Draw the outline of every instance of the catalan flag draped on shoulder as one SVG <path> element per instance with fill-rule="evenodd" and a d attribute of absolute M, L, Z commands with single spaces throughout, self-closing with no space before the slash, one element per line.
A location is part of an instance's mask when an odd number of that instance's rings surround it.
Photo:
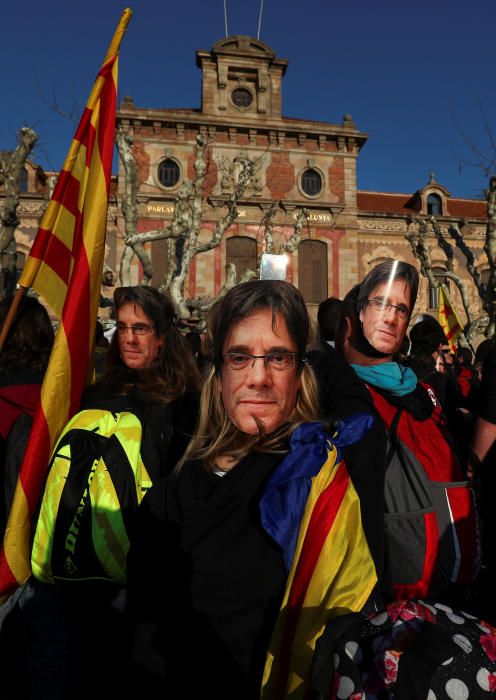
<path fill-rule="evenodd" d="M 444 284 L 439 285 L 439 320 L 448 342 L 450 349 L 452 353 L 456 352 L 458 338 L 463 332 L 463 328 L 459 320 L 454 307 L 451 302 L 448 291 Z"/>
<path fill-rule="evenodd" d="M 0 595 L 5 598 L 29 578 L 32 518 L 37 508 L 52 449 L 63 427 L 78 409 L 82 392 L 86 384 L 93 350 L 104 255 L 107 212 L 114 142 L 119 47 L 132 13 L 128 8 L 123 13 L 92 90 L 19 282 L 20 287 L 35 289 L 58 316 L 60 321 L 53 349 L 41 391 L 40 403 L 35 413 L 8 521 L 0 558 Z"/>
<path fill-rule="evenodd" d="M 284 597 L 266 660 L 261 698 L 265 700 L 304 700 L 308 694 L 309 674 L 316 643 L 330 620 L 337 616 L 360 611 L 368 600 L 377 582 L 377 575 L 362 525 L 360 502 L 341 455 L 342 448 L 359 441 L 372 424 L 373 418 L 367 414 L 360 414 L 340 423 L 337 434 L 331 440 L 320 423 L 308 423 L 297 428 L 291 437 L 291 451 L 270 479 L 260 503 L 261 520 L 265 529 L 281 546 L 289 574 Z"/>

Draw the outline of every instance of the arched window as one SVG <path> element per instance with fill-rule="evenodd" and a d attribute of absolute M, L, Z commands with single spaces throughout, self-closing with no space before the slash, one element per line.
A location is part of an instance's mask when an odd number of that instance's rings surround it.
<path fill-rule="evenodd" d="M 257 262 L 257 243 L 255 239 L 244 236 L 235 236 L 227 239 L 226 244 L 226 263 L 233 263 L 236 268 L 237 280 L 239 281 L 241 277 L 246 270 L 256 270 Z"/>
<path fill-rule="evenodd" d="M 430 309 L 439 309 L 439 287 L 432 287 L 429 283 L 428 298 L 428 305 Z M 450 283 L 449 278 L 445 277 L 444 274 L 447 271 L 443 268 L 439 267 L 433 267 L 432 270 L 434 274 L 436 279 L 439 283 L 443 283 L 449 291 L 450 287 Z"/>
<path fill-rule="evenodd" d="M 328 269 L 327 262 L 327 245 L 325 242 L 313 240 L 305 240 L 300 243 L 298 247 L 298 287 L 306 302 L 311 303 L 319 303 L 328 297 L 327 274 Z"/>
<path fill-rule="evenodd" d="M 18 182 L 19 188 L 20 193 L 27 193 L 28 191 L 28 174 L 27 170 L 24 166 L 20 171 Z"/>
<path fill-rule="evenodd" d="M 427 214 L 434 216 L 440 216 L 443 214 L 442 207 L 442 201 L 440 196 L 436 194 L 432 193 L 427 196 Z"/>

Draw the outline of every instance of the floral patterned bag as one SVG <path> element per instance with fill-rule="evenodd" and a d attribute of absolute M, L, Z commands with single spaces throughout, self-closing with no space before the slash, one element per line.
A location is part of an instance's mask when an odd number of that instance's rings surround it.
<path fill-rule="evenodd" d="M 328 662 L 329 693 L 314 695 L 331 699 L 368 700 L 392 699 L 397 700 L 475 700 L 493 697 L 496 693 L 496 628 L 491 625 L 468 614 L 440 603 L 425 602 L 420 600 L 393 601 L 383 612 L 370 614 L 353 634 L 343 634 L 332 653 L 332 669 Z"/>

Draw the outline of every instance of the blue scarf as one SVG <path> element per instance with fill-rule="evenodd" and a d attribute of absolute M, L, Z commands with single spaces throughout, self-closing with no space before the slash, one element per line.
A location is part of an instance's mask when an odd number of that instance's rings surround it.
<path fill-rule="evenodd" d="M 336 461 L 341 461 L 341 449 L 360 441 L 374 423 L 374 418 L 365 412 L 348 417 L 339 422 L 336 433 L 331 437 L 320 422 L 311 422 L 300 425 L 293 433 L 290 439 L 290 451 L 276 469 L 267 483 L 259 505 L 262 525 L 266 531 L 282 548 L 285 566 L 289 573 L 294 556 L 300 525 L 312 484 L 312 478 L 318 474 L 327 459 L 331 441 L 337 449 Z"/>
<path fill-rule="evenodd" d="M 375 387 L 389 391 L 394 396 L 403 396 L 410 393 L 416 388 L 417 382 L 417 377 L 411 368 L 401 365 L 396 362 L 387 362 L 374 365 L 366 366 L 353 364 L 351 365 L 359 377 L 365 382 Z"/>

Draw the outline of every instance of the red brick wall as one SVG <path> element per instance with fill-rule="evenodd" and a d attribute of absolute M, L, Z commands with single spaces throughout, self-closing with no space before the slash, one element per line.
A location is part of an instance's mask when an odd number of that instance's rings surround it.
<path fill-rule="evenodd" d="M 284 198 L 294 185 L 295 179 L 295 172 L 294 167 L 290 162 L 288 153 L 283 152 L 272 152 L 271 162 L 266 171 L 266 185 L 270 192 L 272 198 L 277 199 Z"/>
<path fill-rule="evenodd" d="M 329 188 L 331 193 L 337 196 L 340 201 L 344 201 L 345 197 L 344 163 L 344 158 L 335 157 L 333 164 L 329 169 L 328 174 Z"/>
<path fill-rule="evenodd" d="M 133 153 L 135 158 L 137 169 L 138 187 L 148 179 L 150 172 L 150 156 L 146 153 L 144 143 L 141 141 L 135 141 L 133 145 Z"/>

